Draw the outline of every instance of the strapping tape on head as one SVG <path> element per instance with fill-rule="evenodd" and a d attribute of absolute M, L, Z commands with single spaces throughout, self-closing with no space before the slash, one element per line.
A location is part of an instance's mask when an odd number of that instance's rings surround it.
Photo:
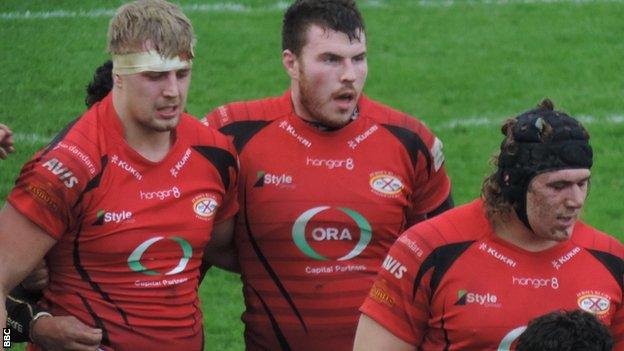
<path fill-rule="evenodd" d="M 498 160 L 497 180 L 503 197 L 512 204 L 520 220 L 530 229 L 526 209 L 526 200 L 528 188 L 531 181 L 536 175 L 546 172 L 564 169 L 591 169 L 593 162 L 593 153 L 589 141 L 589 135 L 579 122 L 566 114 L 548 109 L 539 108 L 524 113 L 514 118 L 518 122 L 512 127 L 513 141 L 512 145 L 506 145 L 508 140 L 503 140 Z"/>
<path fill-rule="evenodd" d="M 163 57 L 156 50 L 149 50 L 151 51 L 119 55 L 112 55 L 113 63 L 113 74 L 126 75 L 148 71 L 159 72 L 163 72 L 189 68 L 192 66 L 192 59 L 182 59 L 179 55 L 172 58 Z"/>

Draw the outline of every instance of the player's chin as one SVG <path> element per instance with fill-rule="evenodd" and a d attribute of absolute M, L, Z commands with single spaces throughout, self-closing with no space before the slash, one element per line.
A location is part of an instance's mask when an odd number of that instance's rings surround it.
<path fill-rule="evenodd" d="M 162 132 L 167 132 L 175 130 L 179 122 L 179 118 L 171 118 L 173 119 L 164 120 L 160 120 L 155 123 L 154 122 L 153 128 L 155 131 Z"/>
<path fill-rule="evenodd" d="M 340 111 L 327 115 L 324 119 L 323 124 L 328 127 L 335 128 L 341 128 L 348 124 L 351 119 L 351 114 L 347 111 Z"/>
<path fill-rule="evenodd" d="M 572 234 L 573 229 L 573 225 L 569 227 L 565 228 L 559 228 L 555 229 L 552 235 L 553 240 L 561 242 L 565 241 L 570 239 Z"/>

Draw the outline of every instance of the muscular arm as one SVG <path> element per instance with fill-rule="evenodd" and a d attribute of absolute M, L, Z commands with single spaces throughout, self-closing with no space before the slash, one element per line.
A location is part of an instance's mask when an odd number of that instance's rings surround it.
<path fill-rule="evenodd" d="M 0 211 L 0 262 L 0 301 L 5 301 L 8 295 L 9 291 L 13 288 L 31 272 L 41 260 L 47 251 L 54 245 L 56 241 L 40 228 L 25 217 L 8 203 Z M 2 305 L 0 308 L 0 325 L 5 326 L 7 321 L 6 306 Z"/>
<path fill-rule="evenodd" d="M 40 228 L 25 217 L 8 203 L 0 212 L 0 268 L 0 301 L 4 301 L 10 289 L 14 287 L 40 263 L 46 252 L 57 242 Z M 48 349 L 91 350 L 98 346 L 101 339 L 101 330 L 88 327 L 72 316 L 45 317 L 37 320 L 32 326 L 29 325 L 34 315 L 42 310 L 36 306 L 35 301 L 24 299 L 24 292 L 12 291 L 22 298 L 9 297 L 6 305 L 0 305 L 0 324 L 4 326 L 7 321 L 7 307 L 12 310 L 11 319 L 21 325 L 22 329 L 20 341 L 27 341 L 30 335 L 35 340 L 30 340 Z M 10 324 L 15 330 L 16 324 Z"/>
<path fill-rule="evenodd" d="M 361 314 L 356 333 L 354 345 L 354 351 L 391 351 L 409 351 L 416 350 L 416 347 L 407 343 L 393 334 L 369 317 L 364 314 Z"/>
<path fill-rule="evenodd" d="M 234 216 L 214 226 L 211 238 L 204 251 L 204 255 L 202 267 L 205 269 L 202 272 L 202 278 L 206 269 L 206 265 L 213 265 L 226 270 L 234 272 L 240 272 L 240 267 L 237 256 L 233 238 L 234 224 Z"/>

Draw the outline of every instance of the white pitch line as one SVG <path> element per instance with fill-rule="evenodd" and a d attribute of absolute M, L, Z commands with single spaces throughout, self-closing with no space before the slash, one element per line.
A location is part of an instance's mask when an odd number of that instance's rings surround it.
<path fill-rule="evenodd" d="M 447 130 L 454 129 L 458 127 L 479 127 L 500 126 L 506 118 L 467 117 L 454 119 L 438 124 L 434 124 L 428 123 L 431 128 L 435 131 L 440 130 Z M 24 133 L 16 132 L 13 136 L 16 144 L 17 144 L 19 148 L 19 144 L 36 145 L 44 145 L 50 142 L 54 137 L 54 135 L 48 136 L 36 133 Z M 615 115 L 603 117 L 597 117 L 585 115 L 575 116 L 585 125 L 599 124 L 610 125 L 617 125 L 624 124 L 624 115 Z"/>
<path fill-rule="evenodd" d="M 13 138 L 16 144 L 20 144 L 20 143 L 32 145 L 39 144 L 46 144 L 50 142 L 55 136 L 45 136 L 41 134 L 35 133 L 24 133 L 16 132 L 13 134 Z"/>
<path fill-rule="evenodd" d="M 454 119 L 438 124 L 430 124 L 433 130 L 445 130 L 461 127 L 500 126 L 507 118 L 473 117 L 467 117 L 465 118 Z M 624 123 L 624 115 L 615 115 L 603 117 L 597 117 L 586 115 L 577 115 L 576 118 L 582 123 L 586 125 L 598 124 L 617 125 Z"/>
<path fill-rule="evenodd" d="M 426 7 L 447 7 L 461 5 L 499 5 L 522 4 L 561 4 L 565 3 L 572 4 L 611 3 L 624 3 L 624 0 L 420 0 L 409 3 L 407 6 L 415 5 Z M 103 17 L 110 18 L 114 13 L 115 9 L 98 8 L 89 10 L 60 10 L 12 12 L 0 12 L 0 20 L 48 19 L 57 18 L 99 18 Z M 187 13 L 242 13 L 283 11 L 291 3 L 288 1 L 278 1 L 268 5 L 254 7 L 238 3 L 225 2 L 221 3 L 205 4 L 192 4 L 182 5 L 182 9 Z M 394 3 L 389 0 L 365 0 L 360 3 L 360 8 L 391 7 L 406 7 L 405 3 L 400 4 Z"/>

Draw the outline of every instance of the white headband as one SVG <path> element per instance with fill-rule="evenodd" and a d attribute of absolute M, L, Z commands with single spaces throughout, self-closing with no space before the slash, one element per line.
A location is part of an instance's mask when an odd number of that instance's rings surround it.
<path fill-rule="evenodd" d="M 148 71 L 159 72 L 163 72 L 189 68 L 192 66 L 192 60 L 183 60 L 178 56 L 171 58 L 166 58 L 162 56 L 154 50 L 149 50 L 151 51 L 128 54 L 116 55 L 112 55 L 113 63 L 113 74 L 125 75 Z"/>

